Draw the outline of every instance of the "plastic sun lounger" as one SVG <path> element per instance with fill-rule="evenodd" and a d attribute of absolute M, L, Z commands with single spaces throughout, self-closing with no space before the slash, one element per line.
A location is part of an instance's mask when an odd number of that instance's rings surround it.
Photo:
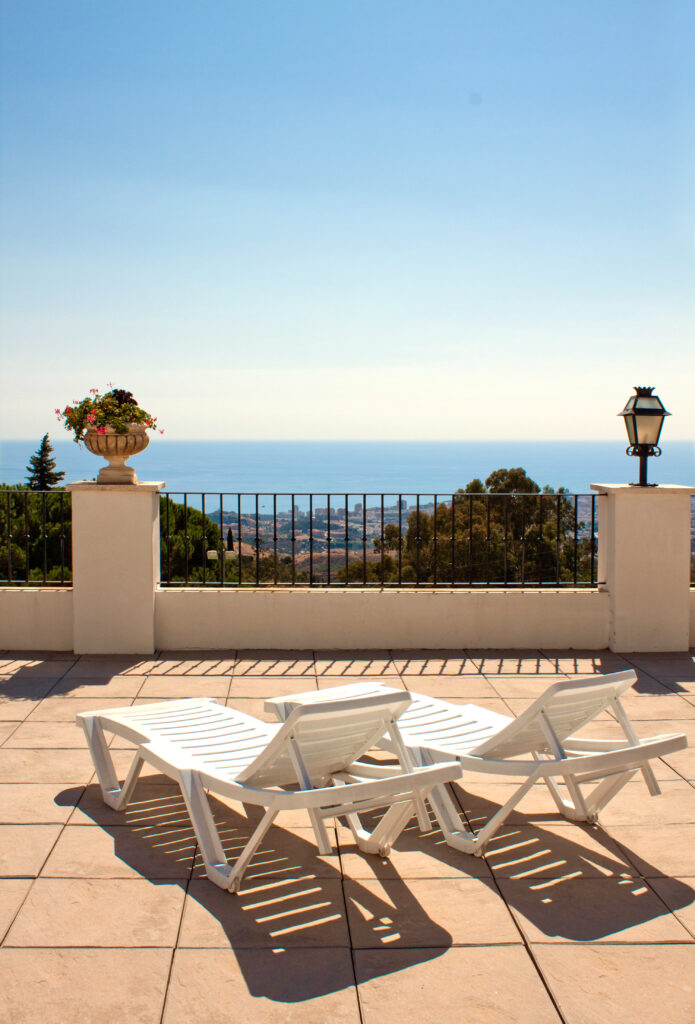
<path fill-rule="evenodd" d="M 595 822 L 600 811 L 638 771 L 642 772 L 651 796 L 661 792 L 649 761 L 688 746 L 684 734 L 671 734 L 639 739 L 620 701 L 620 695 L 634 684 L 637 674 L 631 670 L 608 675 L 554 683 L 516 719 L 471 704 L 463 706 L 416 694 L 399 721 L 400 734 L 414 763 L 421 766 L 456 759 L 466 773 L 523 778 L 517 790 L 476 835 L 465 826 L 446 786 L 438 786 L 430 793 L 430 802 L 448 845 L 480 857 L 487 843 L 532 786 L 541 779 L 548 788 L 560 813 L 569 820 Z M 624 732 L 625 740 L 579 738 L 574 735 L 610 707 Z M 341 700 L 351 696 L 383 693 L 391 689 L 378 682 L 353 684 L 320 693 L 322 698 Z M 307 693 L 266 701 L 266 709 L 273 709 L 281 720 L 296 707 L 310 705 L 316 694 Z M 397 754 L 397 749 L 388 737 L 383 738 L 380 746 Z M 565 796 L 557 785 L 558 778 L 567 786 Z"/>
<path fill-rule="evenodd" d="M 404 749 L 396 721 L 410 703 L 410 695 L 391 690 L 379 694 L 297 708 L 282 725 L 269 724 L 208 699 L 189 699 L 78 714 L 75 721 L 83 726 L 105 803 L 118 811 L 127 805 L 145 761 L 178 782 L 198 839 L 208 878 L 222 888 L 237 892 L 244 872 L 278 813 L 283 809 L 306 808 L 322 855 L 332 852 L 324 819 L 345 814 L 362 851 L 388 856 L 392 844 L 415 812 L 422 821 L 425 800 L 433 786 L 461 777 L 458 763 L 414 767 Z M 227 861 L 206 796 L 206 789 L 246 804 L 264 807 L 266 812 L 233 866 Z M 137 745 L 134 759 L 123 786 L 118 782 L 104 732 L 114 733 Z M 376 766 L 357 760 L 385 736 L 406 755 L 399 766 Z M 370 833 L 363 828 L 358 815 L 363 811 L 387 808 Z"/>

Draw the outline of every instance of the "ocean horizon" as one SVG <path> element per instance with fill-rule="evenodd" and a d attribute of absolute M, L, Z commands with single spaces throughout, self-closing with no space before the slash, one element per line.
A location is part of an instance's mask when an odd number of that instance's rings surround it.
<path fill-rule="evenodd" d="M 496 469 L 521 466 L 539 486 L 564 487 L 573 493 L 588 493 L 591 483 L 635 482 L 639 460 L 627 457 L 622 441 L 275 441 L 170 440 L 154 437 L 147 450 L 134 457 L 131 462 L 140 480 L 162 480 L 170 492 L 214 492 L 394 494 L 443 494 L 454 492 L 476 477 L 483 480 Z M 665 441 L 661 458 L 649 459 L 649 480 L 655 483 L 693 484 L 695 480 L 695 444 L 687 441 Z M 104 462 L 70 440 L 51 439 L 58 470 L 66 472 L 65 482 L 94 478 Z M 28 460 L 38 447 L 39 439 L 0 441 L 0 483 L 13 484 L 25 482 Z"/>

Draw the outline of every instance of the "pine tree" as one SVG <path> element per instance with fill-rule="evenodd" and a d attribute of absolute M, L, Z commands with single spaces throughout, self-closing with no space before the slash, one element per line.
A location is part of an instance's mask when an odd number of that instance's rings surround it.
<path fill-rule="evenodd" d="M 40 445 L 35 454 L 31 456 L 30 463 L 26 468 L 30 475 L 26 479 L 29 490 L 42 491 L 51 489 L 63 480 L 65 473 L 56 471 L 56 460 L 52 457 L 53 449 L 47 432 L 43 437 Z"/>

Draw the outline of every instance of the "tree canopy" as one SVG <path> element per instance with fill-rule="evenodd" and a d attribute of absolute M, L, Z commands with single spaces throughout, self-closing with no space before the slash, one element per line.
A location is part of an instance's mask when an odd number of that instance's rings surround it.
<path fill-rule="evenodd" d="M 53 489 L 64 479 L 66 473 L 56 470 L 56 461 L 53 455 L 53 448 L 50 442 L 48 432 L 43 437 L 39 446 L 34 455 L 31 456 L 29 464 L 26 468 L 29 474 L 26 480 L 29 490 L 42 491 Z"/>

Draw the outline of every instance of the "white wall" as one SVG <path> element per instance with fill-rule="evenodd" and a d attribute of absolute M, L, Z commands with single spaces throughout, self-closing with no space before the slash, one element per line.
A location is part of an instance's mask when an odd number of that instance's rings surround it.
<path fill-rule="evenodd" d="M 48 588 L 27 586 L 23 587 L 0 587 L 0 649 L 26 651 L 73 651 L 73 590 L 68 588 Z"/>
<path fill-rule="evenodd" d="M 187 587 L 158 589 L 155 602 L 155 646 L 162 650 L 245 648 L 273 649 L 486 648 L 606 648 L 608 641 L 609 595 L 593 590 L 409 590 L 274 588 L 238 591 Z"/>

